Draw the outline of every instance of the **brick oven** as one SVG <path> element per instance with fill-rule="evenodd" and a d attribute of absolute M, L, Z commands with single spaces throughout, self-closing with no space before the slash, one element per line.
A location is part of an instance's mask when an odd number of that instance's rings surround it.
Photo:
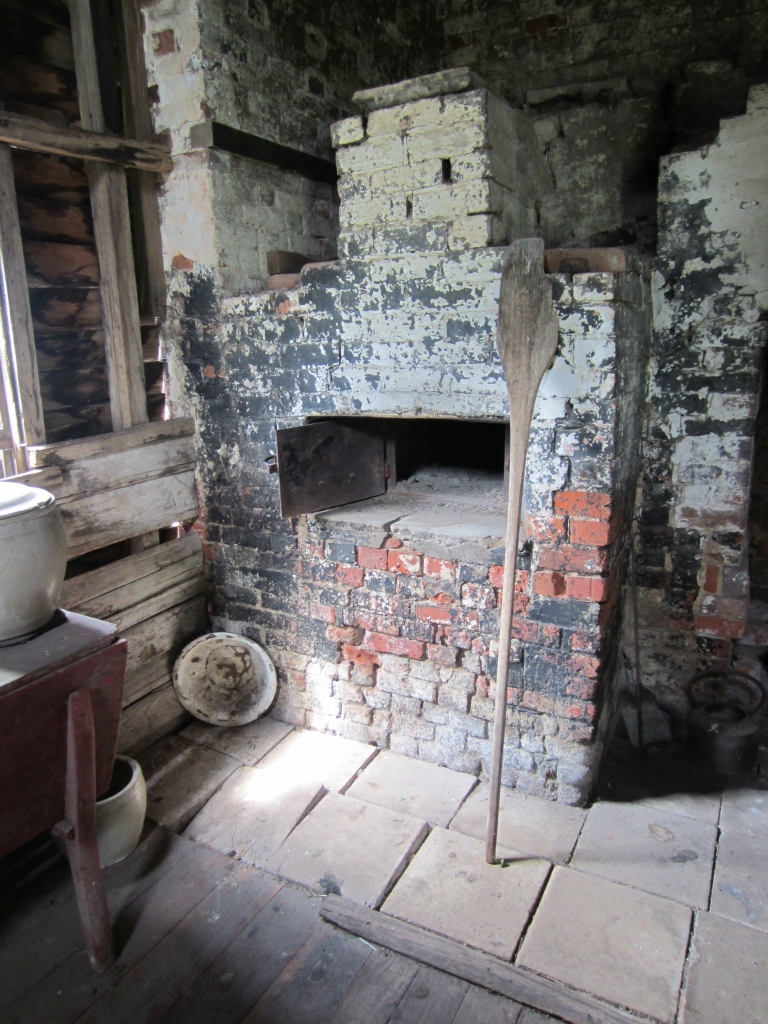
<path fill-rule="evenodd" d="M 366 113 L 334 125 L 341 204 L 340 260 L 306 266 L 292 289 L 223 301 L 222 343 L 204 373 L 223 395 L 216 410 L 220 460 L 240 479 L 240 492 L 251 505 L 236 523 L 217 513 L 216 488 L 206 513 L 217 626 L 250 635 L 266 646 L 279 668 L 280 686 L 274 714 L 288 721 L 387 747 L 403 754 L 488 776 L 500 602 L 515 599 L 515 642 L 509 681 L 504 784 L 578 805 L 586 800 L 608 731 L 616 689 L 619 619 L 638 464 L 648 339 L 646 271 L 630 253 L 547 254 L 561 333 L 558 354 L 538 393 L 530 440 L 515 595 L 501 591 L 505 514 L 505 427 L 511 415 L 495 341 L 502 244 L 535 232 L 538 197 L 550 186 L 527 120 L 471 76 L 452 73 L 370 91 L 359 97 Z M 290 461 L 310 451 L 311 480 Z M 226 482 L 217 497 L 226 506 Z"/>

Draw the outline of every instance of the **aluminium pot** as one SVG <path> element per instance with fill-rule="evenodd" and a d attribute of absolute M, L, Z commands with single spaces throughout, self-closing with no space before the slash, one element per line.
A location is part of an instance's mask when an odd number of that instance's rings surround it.
<path fill-rule="evenodd" d="M 0 642 L 25 638 L 47 624 L 55 613 L 66 568 L 67 546 L 64 528 L 54 495 L 45 490 L 10 481 L 0 481 Z"/>

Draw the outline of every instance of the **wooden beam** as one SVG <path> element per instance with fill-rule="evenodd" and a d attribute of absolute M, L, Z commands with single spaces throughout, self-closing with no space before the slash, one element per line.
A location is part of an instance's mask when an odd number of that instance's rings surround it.
<path fill-rule="evenodd" d="M 117 432 L 148 420 L 138 299 L 132 247 L 127 185 L 125 167 L 89 161 L 87 165 L 95 236 L 100 270 L 100 285 L 105 331 L 105 344 L 113 428 Z M 104 132 L 104 117 L 101 102 L 93 29 L 89 0 L 70 0 L 70 12 L 81 118 L 84 127 L 93 132 Z"/>
<path fill-rule="evenodd" d="M 22 421 L 18 445 L 44 443 L 46 438 L 32 319 L 10 151 L 8 145 L 0 144 L 0 258 L 2 262 L 2 280 L 5 329 L 10 335 L 14 364 L 13 373 L 18 411 Z M 26 467 L 18 466 L 19 471 Z"/>
<path fill-rule="evenodd" d="M 3 111 L 0 115 L 0 142 L 19 148 L 39 152 L 117 165 L 155 174 L 169 172 L 173 166 L 169 151 L 158 144 L 102 134 L 98 132 L 63 126 L 25 115 Z"/>
<path fill-rule="evenodd" d="M 324 919 L 376 946 L 386 948 L 417 961 L 573 1024 L 641 1024 L 640 1018 L 589 995 L 575 990 L 490 955 L 469 948 L 453 940 L 427 932 L 419 928 L 334 895 L 329 895 L 323 901 L 319 912 Z"/>
<path fill-rule="evenodd" d="M 251 133 L 210 120 L 193 126 L 190 131 L 190 142 L 193 148 L 215 148 L 240 156 L 252 159 L 312 180 L 335 185 L 338 180 L 338 173 L 333 162 L 315 155 L 262 138 Z"/>

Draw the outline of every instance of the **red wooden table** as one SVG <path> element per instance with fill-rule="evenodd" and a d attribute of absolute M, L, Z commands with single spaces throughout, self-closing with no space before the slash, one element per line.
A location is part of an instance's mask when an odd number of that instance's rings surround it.
<path fill-rule="evenodd" d="M 111 624 L 70 612 L 58 612 L 59 622 L 28 642 L 0 649 L 0 857 L 48 828 L 64 840 L 72 872 L 76 896 L 91 963 L 98 970 L 104 970 L 114 959 L 111 931 L 97 844 L 95 802 L 110 786 L 121 712 L 127 645 Z"/>

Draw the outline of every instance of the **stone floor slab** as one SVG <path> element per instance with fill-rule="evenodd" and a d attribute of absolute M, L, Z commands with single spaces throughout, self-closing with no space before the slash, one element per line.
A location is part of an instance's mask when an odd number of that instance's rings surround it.
<path fill-rule="evenodd" d="M 354 780 L 359 772 L 377 756 L 378 749 L 370 745 L 332 735 L 306 730 L 294 730 L 279 743 L 261 762 L 261 767 L 268 768 L 276 767 L 286 775 L 297 780 L 313 780 L 324 785 L 330 792 L 343 792 Z"/>
<path fill-rule="evenodd" d="M 527 796 L 502 787 L 499 815 L 498 843 L 500 847 L 525 853 L 561 864 L 567 863 L 578 837 L 586 815 L 584 810 L 534 797 Z M 488 784 L 482 783 L 471 793 L 450 824 L 451 829 L 479 839 L 485 839 L 488 808 Z"/>
<path fill-rule="evenodd" d="M 486 864 L 484 841 L 436 827 L 420 848 L 382 907 L 385 913 L 510 961 L 531 913 L 549 873 L 549 861 L 524 857 L 504 867 Z"/>
<path fill-rule="evenodd" d="M 768 845 L 763 837 L 756 839 L 734 832 L 723 831 L 719 840 L 710 908 L 712 912 L 768 932 Z"/>
<path fill-rule="evenodd" d="M 325 787 L 316 781 L 299 782 L 292 778 L 286 778 L 277 766 L 272 768 L 240 767 L 227 781 L 190 824 L 184 833 L 186 837 L 254 865 L 261 867 L 311 809 L 326 793 Z"/>
<path fill-rule="evenodd" d="M 516 963 L 599 997 L 667 1022 L 674 1020 L 689 935 L 691 911 L 682 905 L 568 868 L 556 867 L 524 940 Z"/>
<path fill-rule="evenodd" d="M 197 721 L 181 732 L 181 736 L 200 745 L 217 750 L 249 766 L 253 766 L 260 761 L 283 739 L 293 730 L 293 726 L 271 718 L 261 718 L 247 725 L 229 728 L 211 725 Z"/>
<path fill-rule="evenodd" d="M 478 782 L 475 777 L 433 764 L 389 752 L 382 752 L 366 768 L 348 790 L 350 796 L 426 820 L 432 824 L 447 827 L 463 801 Z"/>
<path fill-rule="evenodd" d="M 340 894 L 364 905 L 378 907 L 428 832 L 428 825 L 424 821 L 340 794 L 328 794 L 263 865 L 267 870 L 317 891 Z"/>
<path fill-rule="evenodd" d="M 682 1004 L 681 1021 L 685 1024 L 764 1024 L 768 1016 L 768 934 L 711 913 L 701 913 L 697 916 L 691 948 L 690 963 Z"/>
<path fill-rule="evenodd" d="M 138 756 L 147 784 L 147 817 L 174 832 L 179 832 L 190 822 L 221 785 L 238 767 L 237 761 L 217 751 L 204 748 L 185 740 L 178 736 L 164 738 Z"/>
<path fill-rule="evenodd" d="M 716 828 L 696 820 L 631 804 L 599 803 L 590 810 L 571 861 L 575 868 L 692 906 L 707 908 L 717 834 Z"/>
<path fill-rule="evenodd" d="M 718 825 L 722 794 L 673 793 L 665 796 L 649 797 L 635 802 L 636 805 L 679 815 L 697 820 L 714 826 Z"/>
<path fill-rule="evenodd" d="M 738 832 L 756 838 L 768 839 L 768 791 L 760 789 L 735 789 L 724 791 L 720 825 L 722 830 Z"/>

